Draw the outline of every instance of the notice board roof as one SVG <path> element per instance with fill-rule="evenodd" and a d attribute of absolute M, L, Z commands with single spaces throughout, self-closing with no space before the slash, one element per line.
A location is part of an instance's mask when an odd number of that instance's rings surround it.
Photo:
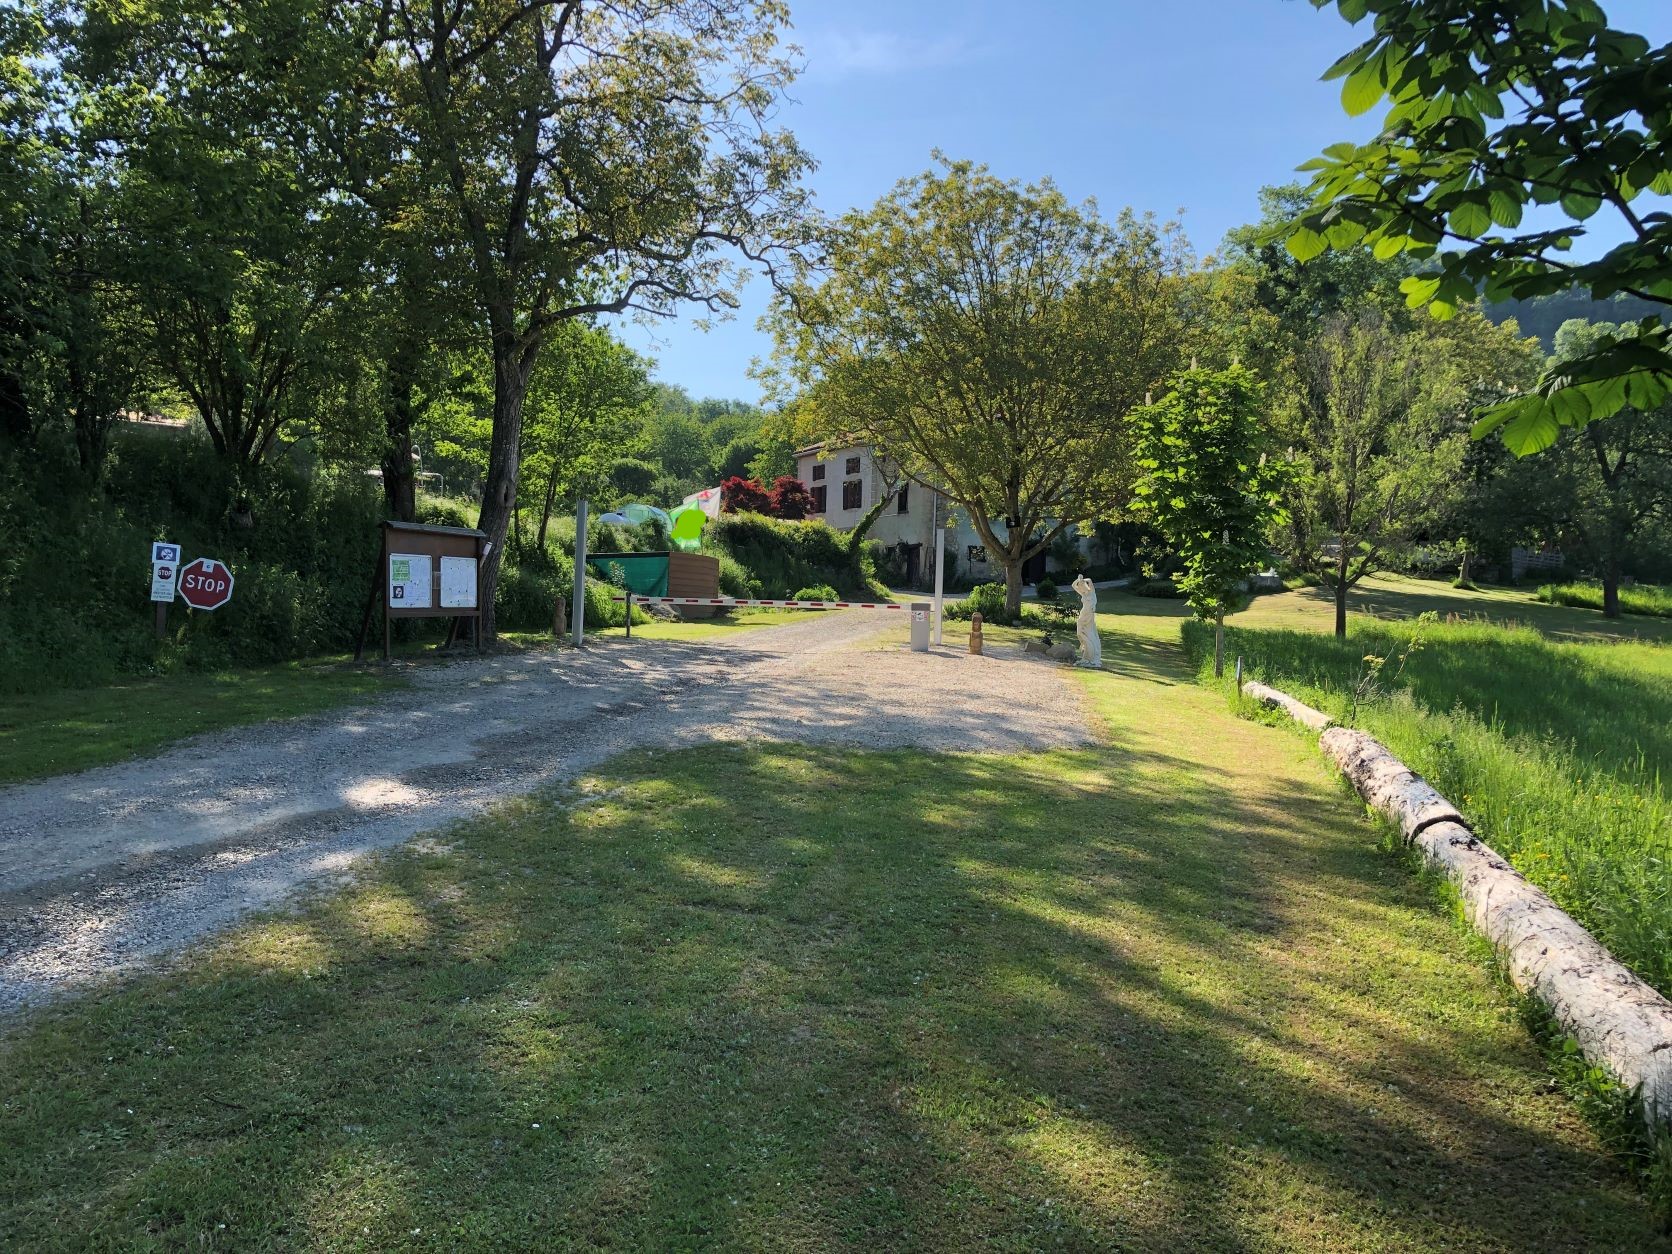
<path fill-rule="evenodd" d="M 438 533 L 472 537 L 485 539 L 485 532 L 472 528 L 404 522 L 391 520 L 384 520 L 381 525 L 386 529 L 416 533 Z"/>

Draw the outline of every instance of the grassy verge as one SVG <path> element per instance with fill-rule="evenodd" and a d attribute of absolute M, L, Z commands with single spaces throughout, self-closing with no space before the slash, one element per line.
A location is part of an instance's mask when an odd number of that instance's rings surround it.
<path fill-rule="evenodd" d="M 362 699 L 403 681 L 377 671 L 295 663 L 216 673 L 179 674 L 120 682 L 105 687 L 0 698 L 0 786 L 40 777 L 81 770 L 156 751 L 174 741 L 203 732 L 270 719 L 309 714 Z"/>
<path fill-rule="evenodd" d="M 815 611 L 780 609 L 744 609 L 706 619 L 669 621 L 657 620 L 632 626 L 634 638 L 678 640 L 721 640 L 745 631 L 807 620 Z M 589 629 L 588 636 L 619 637 L 625 635 L 625 627 Z"/>
<path fill-rule="evenodd" d="M 1640 584 L 1621 588 L 1619 594 L 1621 609 L 1626 613 L 1664 617 L 1672 617 L 1672 588 Z M 1600 610 L 1603 606 L 1603 591 L 1598 583 L 1547 584 L 1540 587 L 1537 594 L 1539 600 L 1548 604 L 1581 607 Z"/>
<path fill-rule="evenodd" d="M 1234 718 L 1177 660 L 1112 636 L 1116 671 L 1078 678 L 1109 731 L 1102 747 L 1008 758 L 774 746 L 712 747 L 620 761 L 583 784 L 584 797 L 529 799 L 388 859 L 354 891 L 233 932 L 178 971 L 140 978 L 39 1016 L 0 1041 L 0 1228 L 17 1248 L 511 1248 L 535 1245 L 779 1248 L 1377 1249 L 1656 1248 L 1651 1216 L 1544 1074 L 1537 1051 L 1424 890 L 1372 844 L 1304 744 Z"/>
<path fill-rule="evenodd" d="M 1247 658 L 1249 672 L 1372 732 L 1456 803 L 1485 838 L 1658 989 L 1672 994 L 1672 803 L 1661 783 L 1672 764 L 1672 650 L 1648 645 L 1579 645 L 1554 643 L 1530 630 L 1511 631 L 1474 624 L 1359 624 L 1346 642 L 1314 633 L 1238 628 L 1228 632 L 1228 650 Z M 1368 655 L 1388 658 L 1381 698 L 1352 710 L 1352 694 Z M 1192 623 L 1184 635 L 1208 682 L 1212 634 Z M 1393 674 L 1414 636 L 1422 641 L 1398 674 Z"/>

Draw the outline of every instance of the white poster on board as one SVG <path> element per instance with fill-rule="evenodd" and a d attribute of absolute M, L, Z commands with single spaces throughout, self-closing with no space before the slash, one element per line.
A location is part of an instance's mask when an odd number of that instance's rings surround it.
<path fill-rule="evenodd" d="M 391 553 L 389 559 L 388 586 L 388 602 L 391 609 L 409 608 L 422 609 L 432 608 L 432 558 L 428 555 Z"/>
<path fill-rule="evenodd" d="M 477 607 L 477 560 L 471 557 L 443 556 L 440 560 L 440 603 L 443 608 L 462 608 L 471 609 Z"/>

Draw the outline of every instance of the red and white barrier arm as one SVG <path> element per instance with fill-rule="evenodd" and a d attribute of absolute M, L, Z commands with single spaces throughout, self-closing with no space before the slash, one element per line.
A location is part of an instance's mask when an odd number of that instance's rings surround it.
<path fill-rule="evenodd" d="M 704 606 L 719 607 L 758 607 L 804 609 L 841 609 L 850 608 L 892 610 L 908 610 L 910 605 L 895 603 L 836 601 L 677 597 L 667 596 L 655 597 L 633 594 L 631 600 L 634 605 Z M 611 597 L 615 603 L 624 603 L 629 599 L 625 593 Z"/>

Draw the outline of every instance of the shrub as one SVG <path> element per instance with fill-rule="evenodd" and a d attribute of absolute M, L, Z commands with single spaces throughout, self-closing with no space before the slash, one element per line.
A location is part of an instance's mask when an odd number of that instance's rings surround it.
<path fill-rule="evenodd" d="M 475 522 L 458 504 L 448 500 L 433 498 L 421 502 L 416 511 L 417 521 L 430 525 L 475 528 Z"/>
<path fill-rule="evenodd" d="M 1014 625 L 1022 616 L 1007 613 L 1005 606 L 1005 585 L 997 583 L 987 583 L 976 586 L 967 597 L 946 607 L 945 613 L 947 617 L 961 621 L 970 619 L 975 612 L 980 612 L 985 624 Z"/>
<path fill-rule="evenodd" d="M 1154 598 L 1180 599 L 1182 594 L 1177 584 L 1171 578 L 1147 578 L 1134 586 L 1132 590 L 1135 595 Z"/>
<path fill-rule="evenodd" d="M 881 595 L 882 590 L 875 584 L 872 557 L 863 544 L 819 521 L 785 521 L 754 514 L 723 514 L 708 526 L 707 551 L 727 554 L 743 567 L 760 597 L 786 598 L 793 590 L 814 585 L 827 585 L 846 595 Z"/>
<path fill-rule="evenodd" d="M 776 478 L 769 495 L 769 512 L 778 518 L 785 520 L 799 520 L 809 518 L 815 511 L 813 497 L 807 486 L 794 476 L 784 475 Z"/>
<path fill-rule="evenodd" d="M 1058 596 L 1058 588 L 1055 582 L 1048 577 L 1043 577 L 1036 582 L 1035 593 L 1037 599 L 1042 602 L 1054 602 Z"/>
<path fill-rule="evenodd" d="M 839 593 L 832 587 L 826 584 L 818 584 L 804 587 L 794 592 L 789 599 L 797 600 L 836 601 L 842 599 Z"/>
<path fill-rule="evenodd" d="M 723 511 L 729 513 L 766 514 L 770 512 L 771 504 L 769 493 L 759 482 L 734 475 L 723 482 L 721 486 Z"/>

